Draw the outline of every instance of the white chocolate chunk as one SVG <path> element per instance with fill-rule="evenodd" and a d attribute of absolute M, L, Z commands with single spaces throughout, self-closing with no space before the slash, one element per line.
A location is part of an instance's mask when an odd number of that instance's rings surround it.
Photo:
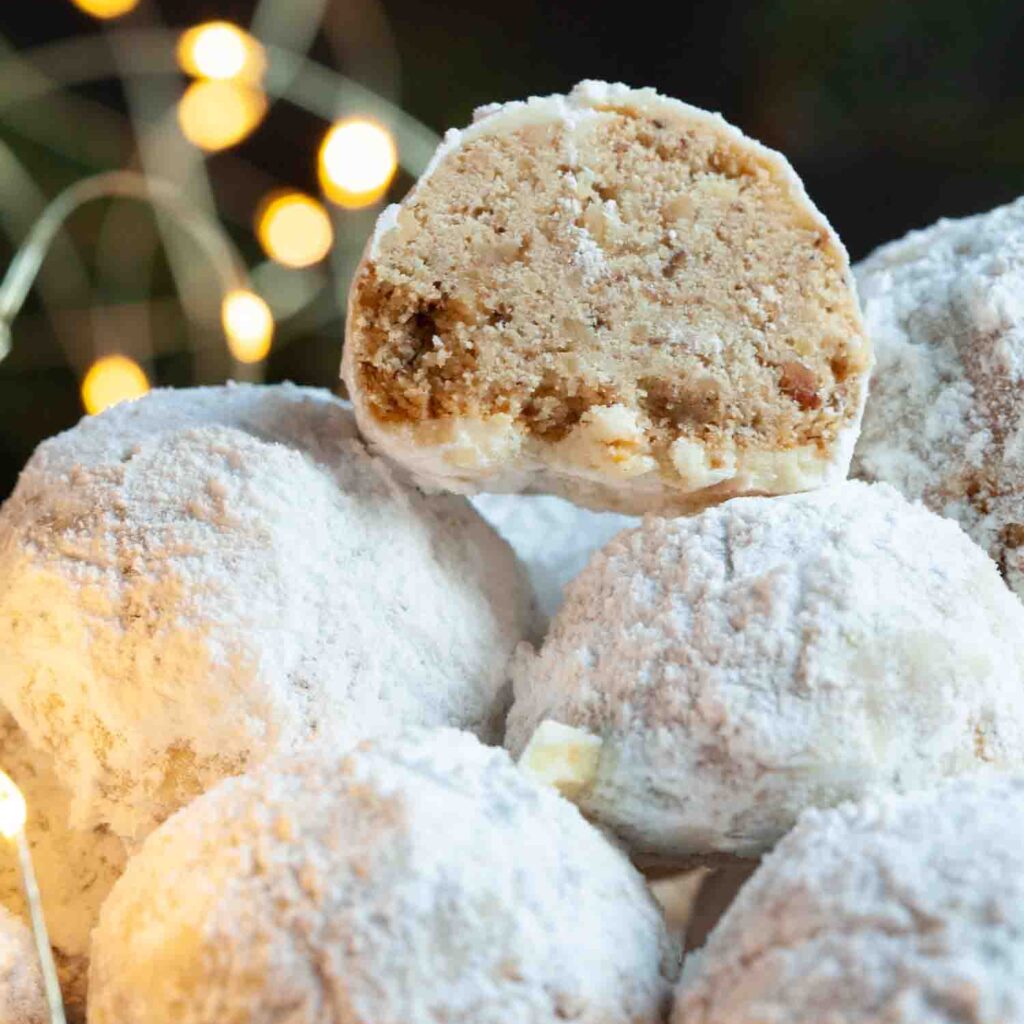
<path fill-rule="evenodd" d="M 639 425 L 635 412 L 621 405 L 593 408 L 583 415 L 580 422 L 559 446 L 556 457 L 559 462 L 574 462 L 582 472 L 598 472 L 623 478 L 634 477 L 657 470 L 657 461 L 648 454 L 649 446 Z"/>
<path fill-rule="evenodd" d="M 588 788 L 596 778 L 603 744 L 601 738 L 586 731 L 551 720 L 543 720 L 533 734 L 517 763 L 520 770 L 536 781 L 554 788 L 568 799 L 572 799 Z"/>
<path fill-rule="evenodd" d="M 672 445 L 670 451 L 672 462 L 681 478 L 690 488 L 695 490 L 716 484 L 729 479 L 736 474 L 736 460 L 734 451 L 726 451 L 717 466 L 712 464 L 711 454 L 705 446 L 684 438 L 679 438 Z"/>

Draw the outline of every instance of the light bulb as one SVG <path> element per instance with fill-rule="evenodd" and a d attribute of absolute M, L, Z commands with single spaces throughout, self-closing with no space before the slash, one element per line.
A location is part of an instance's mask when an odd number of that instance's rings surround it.
<path fill-rule="evenodd" d="M 377 202 L 387 190 L 397 170 L 397 150 L 390 132 L 380 124 L 364 119 L 352 119 L 340 122 L 330 129 L 320 148 L 318 166 L 321 185 L 328 198 L 344 207 L 358 208 Z"/>
<path fill-rule="evenodd" d="M 229 348 L 234 358 L 243 363 L 255 363 L 264 360 L 270 351 L 274 330 L 273 317 L 268 305 L 261 297 L 248 290 L 238 289 L 230 292 L 225 296 L 222 306 L 222 322 Z"/>
<path fill-rule="evenodd" d="M 333 231 L 329 215 L 320 202 L 297 191 L 272 194 L 262 205 L 257 215 L 256 229 L 261 245 L 269 257 L 286 266 L 296 268 L 307 267 L 322 260 L 328 253 L 333 243 Z"/>
<path fill-rule="evenodd" d="M 228 21 L 211 21 L 191 28 L 182 34 L 177 49 L 178 63 L 185 72 L 197 78 L 217 80 L 241 79 L 249 83 L 259 82 L 266 68 L 266 56 L 262 45 L 252 36 L 237 26 Z"/>
<path fill-rule="evenodd" d="M 24 827 L 27 815 L 26 802 L 20 790 L 5 772 L 0 771 L 0 834 L 9 839 L 14 838 Z"/>
<path fill-rule="evenodd" d="M 118 354 L 102 357 L 94 362 L 87 372 L 81 384 L 81 394 L 83 405 L 88 413 L 95 414 L 120 402 L 138 398 L 146 394 L 150 389 L 148 378 L 138 363 L 126 356 Z"/>
<path fill-rule="evenodd" d="M 72 0 L 73 4 L 84 12 L 100 19 L 110 19 L 118 17 L 130 12 L 138 6 L 139 0 Z"/>
<path fill-rule="evenodd" d="M 262 90 L 234 81 L 201 80 L 191 83 L 179 102 L 178 109 L 179 125 L 186 138 L 195 145 L 207 151 L 222 150 L 241 142 L 260 124 L 268 105 Z"/>

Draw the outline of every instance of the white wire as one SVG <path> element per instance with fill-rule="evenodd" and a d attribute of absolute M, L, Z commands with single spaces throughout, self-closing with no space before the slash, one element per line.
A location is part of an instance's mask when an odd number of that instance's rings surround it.
<path fill-rule="evenodd" d="M 14 257 L 0 286 L 0 360 L 10 351 L 10 328 L 25 302 L 49 248 L 67 218 L 83 204 L 99 198 L 114 197 L 139 199 L 163 208 L 175 217 L 175 223 L 192 238 L 209 261 L 217 277 L 222 293 L 250 287 L 245 266 L 237 250 L 219 224 L 183 201 L 174 186 L 131 171 L 112 171 L 81 180 L 64 190 L 46 208 Z"/>
<path fill-rule="evenodd" d="M 174 45 L 178 34 L 165 29 L 121 29 L 101 37 L 88 37 L 39 46 L 20 55 L 6 55 L 0 62 L 0 111 L 65 87 L 115 76 L 119 73 L 135 75 L 178 74 Z M 328 122 L 345 113 L 363 113 L 375 118 L 390 128 L 397 137 L 400 164 L 414 177 L 423 172 L 440 139 L 435 132 L 391 101 L 355 81 L 310 59 L 268 44 L 269 67 L 265 83 L 266 93 L 283 98 Z M 41 78 L 24 70 L 26 61 L 45 68 L 60 69 L 59 79 Z M 114 38 L 122 45 L 124 60 L 120 69 L 113 66 L 110 47 Z"/>

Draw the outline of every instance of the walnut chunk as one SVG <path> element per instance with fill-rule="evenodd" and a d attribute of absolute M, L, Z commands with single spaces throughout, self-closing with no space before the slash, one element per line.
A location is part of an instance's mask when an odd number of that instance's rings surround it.
<path fill-rule="evenodd" d="M 789 361 L 782 364 L 780 371 L 779 387 L 781 391 L 793 400 L 803 410 L 819 409 L 822 404 L 822 399 L 818 389 L 818 380 L 812 371 L 802 363 L 795 361 Z"/>

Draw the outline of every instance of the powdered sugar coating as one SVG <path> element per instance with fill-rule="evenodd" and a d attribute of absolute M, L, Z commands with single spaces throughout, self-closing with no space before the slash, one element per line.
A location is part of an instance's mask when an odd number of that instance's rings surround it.
<path fill-rule="evenodd" d="M 1024 404 L 1019 400 L 1024 383 L 1024 198 L 986 214 L 959 220 L 946 220 L 879 249 L 856 268 L 868 330 L 876 346 L 877 360 L 862 434 L 856 451 L 855 472 L 865 479 L 888 481 L 909 497 L 922 499 L 933 510 L 955 519 L 998 562 L 1012 589 L 1024 597 Z"/>
<path fill-rule="evenodd" d="M 152 833 L 104 906 L 93 947 L 90 1021 L 95 1024 L 341 1024 L 356 1020 L 410 1024 L 550 1024 L 563 1019 L 589 1024 L 642 1024 L 660 1022 L 678 961 L 651 896 L 625 857 L 585 823 L 573 806 L 518 773 L 503 751 L 484 747 L 467 734 L 444 730 L 365 742 L 344 757 L 320 749 L 220 784 Z"/>
<path fill-rule="evenodd" d="M 84 1021 L 90 933 L 98 918 L 100 906 L 122 871 L 127 858 L 124 842 L 103 829 L 78 830 L 68 827 L 70 795 L 54 773 L 52 759 L 29 745 L 25 736 L 7 712 L 0 708 L 0 764 L 25 796 L 28 812 L 26 829 L 51 943 L 54 949 L 68 1018 Z M 0 906 L 28 920 L 16 850 L 12 845 L 0 841 Z"/>
<path fill-rule="evenodd" d="M 43 988 L 31 935 L 26 925 L 0 906 L 0 1024 L 44 1024 L 48 1017 L 45 1004 Z"/>
<path fill-rule="evenodd" d="M 106 822 L 121 836 L 138 837 L 214 781 L 319 735 L 336 741 L 410 725 L 460 725 L 489 735 L 506 705 L 506 660 L 532 623 L 528 587 L 509 548 L 462 499 L 426 498 L 401 482 L 384 462 L 366 453 L 348 408 L 325 393 L 295 387 L 234 387 L 158 392 L 90 419 L 40 446 L 0 515 L 0 696 L 34 744 L 54 755 L 57 772 L 73 791 L 72 822 L 78 828 Z"/>
<path fill-rule="evenodd" d="M 621 530 L 638 525 L 638 518 L 607 512 L 594 512 L 553 496 L 508 494 L 483 494 L 472 497 L 471 502 L 490 524 L 508 541 L 528 572 L 544 618 L 549 619 L 561 607 L 564 587 L 581 572 L 592 554 Z"/>
<path fill-rule="evenodd" d="M 809 812 L 757 870 L 698 954 L 688 958 L 678 992 L 673 1024 L 917 1024 L 999 1024 L 1024 1018 L 1024 779 L 984 776 L 952 780 L 933 790 L 902 796 L 890 794 L 833 810 Z"/>
<path fill-rule="evenodd" d="M 647 519 L 639 529 L 623 533 L 598 553 L 573 585 L 538 654 L 524 653 L 514 671 L 515 696 L 506 743 L 517 755 L 544 718 L 589 730 L 605 740 L 596 779 L 578 800 L 583 811 L 623 836 L 634 850 L 673 857 L 718 852 L 752 855 L 775 843 L 806 806 L 830 806 L 879 785 L 911 787 L 992 764 L 1005 768 L 1024 767 L 1024 608 L 1003 584 L 994 565 L 954 524 L 906 501 L 886 485 L 852 484 L 785 498 L 737 499 L 687 520 Z"/>

